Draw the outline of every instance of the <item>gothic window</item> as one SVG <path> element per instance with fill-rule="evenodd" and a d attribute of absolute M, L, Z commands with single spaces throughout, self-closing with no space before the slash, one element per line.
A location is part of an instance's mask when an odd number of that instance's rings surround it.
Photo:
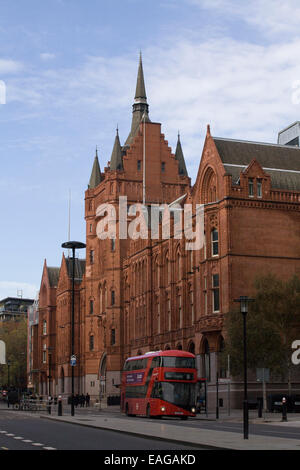
<path fill-rule="evenodd" d="M 208 203 L 215 202 L 217 199 L 217 181 L 216 176 L 212 168 L 208 168 L 204 176 L 203 181 L 201 195 L 202 193 L 202 203 Z"/>
<path fill-rule="evenodd" d="M 90 309 L 89 313 L 92 314 L 94 313 L 94 301 L 92 300 L 90 300 Z"/>
<path fill-rule="evenodd" d="M 90 264 L 94 264 L 94 250 L 90 250 Z"/>
<path fill-rule="evenodd" d="M 92 335 L 90 335 L 89 340 L 89 350 L 92 351 L 94 350 L 94 336 Z"/>

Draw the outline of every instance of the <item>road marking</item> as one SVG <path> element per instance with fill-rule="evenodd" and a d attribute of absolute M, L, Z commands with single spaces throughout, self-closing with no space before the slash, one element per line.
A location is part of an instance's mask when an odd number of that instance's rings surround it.
<path fill-rule="evenodd" d="M 1 447 L 2 450 L 9 450 L 9 449 L 5 447 Z"/>
<path fill-rule="evenodd" d="M 24 439 L 23 439 L 23 442 L 27 443 L 31 443 L 34 441 L 31 440 L 26 439 L 28 440 Z"/>
<path fill-rule="evenodd" d="M 7 434 L 7 431 L 0 431 L 1 434 Z"/>
<path fill-rule="evenodd" d="M 23 437 L 17 436 L 15 436 L 14 439 L 19 440 L 23 440 Z"/>
<path fill-rule="evenodd" d="M 56 448 L 50 447 L 43 447 L 43 449 L 48 450 L 58 450 Z"/>
<path fill-rule="evenodd" d="M 7 435 L 7 436 L 12 437 L 16 435 L 10 433 L 8 434 Z"/>
<path fill-rule="evenodd" d="M 44 446 L 44 444 L 38 443 L 32 443 L 33 446 Z"/>

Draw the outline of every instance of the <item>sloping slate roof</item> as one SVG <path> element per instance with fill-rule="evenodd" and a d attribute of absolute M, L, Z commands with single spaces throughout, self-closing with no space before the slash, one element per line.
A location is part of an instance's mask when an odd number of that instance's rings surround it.
<path fill-rule="evenodd" d="M 75 280 L 82 280 L 85 270 L 85 259 L 81 259 L 75 258 Z M 72 258 L 66 258 L 67 267 L 69 276 L 71 279 L 72 275 L 72 267 L 73 263 Z"/>
<path fill-rule="evenodd" d="M 57 287 L 59 278 L 60 268 L 58 267 L 47 267 L 49 280 L 51 288 L 52 287 Z"/>
<path fill-rule="evenodd" d="M 232 175 L 233 182 L 236 184 L 240 174 L 251 162 L 255 158 L 259 163 L 267 174 L 271 175 L 271 183 L 273 188 L 300 191 L 300 149 L 299 147 L 270 144 L 235 140 L 225 139 L 214 137 L 214 141 L 221 159 L 224 165 L 226 172 Z M 232 166 L 230 165 L 241 165 L 239 166 Z"/>

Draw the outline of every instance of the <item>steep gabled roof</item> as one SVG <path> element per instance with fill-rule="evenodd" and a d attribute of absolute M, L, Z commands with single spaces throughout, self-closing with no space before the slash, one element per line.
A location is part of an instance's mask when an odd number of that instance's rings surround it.
<path fill-rule="evenodd" d="M 60 268 L 58 267 L 49 267 L 47 266 L 48 275 L 50 287 L 57 287 L 59 278 Z"/>
<path fill-rule="evenodd" d="M 75 258 L 75 276 L 74 276 L 76 281 L 81 281 L 84 275 L 85 271 L 85 267 L 86 261 L 85 259 L 81 259 Z M 69 277 L 72 278 L 73 264 L 73 258 L 65 258 Z"/>
<path fill-rule="evenodd" d="M 229 139 L 213 137 L 214 142 L 227 173 L 232 175 L 233 182 L 236 183 L 241 172 L 245 170 L 252 160 L 256 159 L 266 173 L 270 175 L 272 187 L 278 189 L 293 190 L 300 191 L 300 147 L 273 144 Z"/>

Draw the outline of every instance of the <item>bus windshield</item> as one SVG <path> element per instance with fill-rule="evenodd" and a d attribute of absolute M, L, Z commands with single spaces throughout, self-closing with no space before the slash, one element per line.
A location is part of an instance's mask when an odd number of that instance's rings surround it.
<path fill-rule="evenodd" d="M 152 393 L 152 398 L 158 398 L 183 408 L 189 408 L 195 404 L 195 384 L 190 383 L 170 382 L 156 382 L 153 388 Z"/>
<path fill-rule="evenodd" d="M 163 367 L 184 368 L 195 368 L 195 359 L 192 357 L 183 357 L 167 356 L 163 356 L 161 357 L 162 361 L 162 365 Z"/>

